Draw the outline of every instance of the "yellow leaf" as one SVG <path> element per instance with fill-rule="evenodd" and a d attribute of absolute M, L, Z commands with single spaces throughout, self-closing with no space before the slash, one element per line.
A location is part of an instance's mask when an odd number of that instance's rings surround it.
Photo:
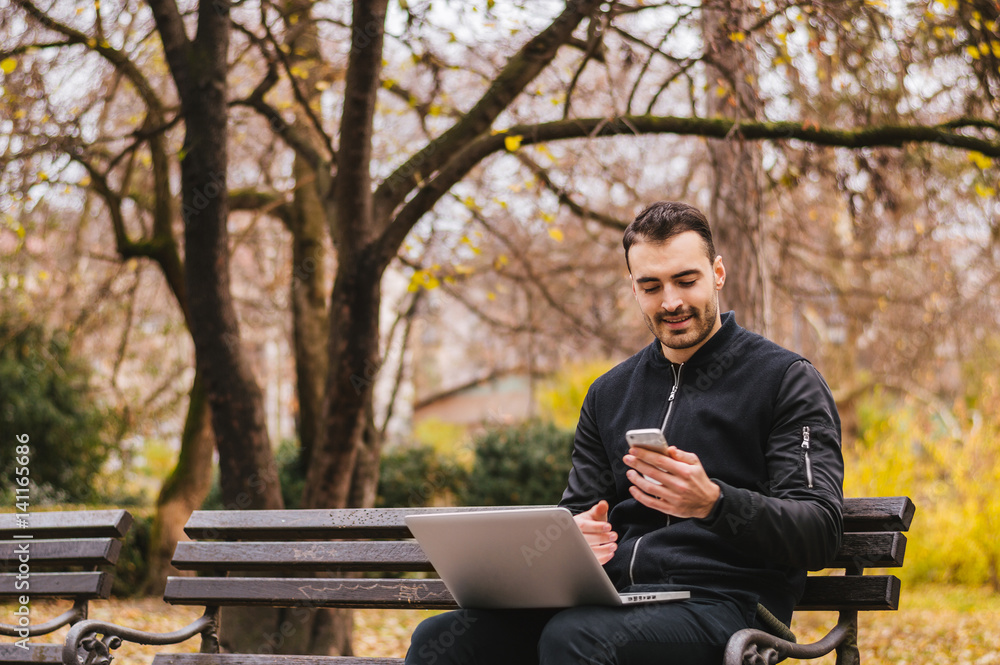
<path fill-rule="evenodd" d="M 734 32 L 729 34 L 729 38 L 732 42 L 741 43 L 745 41 L 745 33 L 741 32 Z"/>
<path fill-rule="evenodd" d="M 992 159 L 979 152 L 969 152 L 968 158 L 978 167 L 985 170 L 992 165 Z"/>
<path fill-rule="evenodd" d="M 308 77 L 308 72 L 305 68 L 298 65 L 293 65 L 290 69 L 290 73 L 297 78 L 304 79 Z"/>
<path fill-rule="evenodd" d="M 49 178 L 47 173 L 43 171 L 39 171 L 38 176 L 39 180 L 44 181 L 48 181 Z"/>
<path fill-rule="evenodd" d="M 990 198 L 996 195 L 996 190 L 994 187 L 990 187 L 983 185 L 980 183 L 976 183 L 975 188 L 976 193 L 981 197 L 986 198 Z"/>
<path fill-rule="evenodd" d="M 2 70 L 4 74 L 9 74 L 13 72 L 17 67 L 17 61 L 12 57 L 8 57 L 1 61 L 0 62 L 0 70 Z"/>
<path fill-rule="evenodd" d="M 330 83 L 324 80 L 316 81 L 315 89 L 319 91 L 324 91 L 330 88 Z"/>
<path fill-rule="evenodd" d="M 513 152 L 517 150 L 520 146 L 524 136 L 518 135 L 510 135 L 505 137 L 504 142 L 505 147 L 508 151 Z"/>
<path fill-rule="evenodd" d="M 509 258 L 504 254 L 500 254 L 494 262 L 494 267 L 497 269 L 503 268 L 505 266 L 509 263 Z"/>
<path fill-rule="evenodd" d="M 549 224 L 555 221 L 556 217 L 553 213 L 547 213 L 543 212 L 541 216 L 544 221 Z"/>
<path fill-rule="evenodd" d="M 966 52 L 975 60 L 979 59 L 980 57 L 979 49 L 976 46 L 970 45 L 966 47 Z"/>
<path fill-rule="evenodd" d="M 549 228 L 549 234 L 554 240 L 558 242 L 562 242 L 564 238 L 563 232 L 558 228 Z"/>

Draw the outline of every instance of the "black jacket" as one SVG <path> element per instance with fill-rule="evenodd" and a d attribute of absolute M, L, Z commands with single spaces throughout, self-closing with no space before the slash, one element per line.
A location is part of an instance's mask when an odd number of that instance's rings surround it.
<path fill-rule="evenodd" d="M 585 399 L 576 433 L 571 474 L 560 504 L 578 514 L 605 498 L 611 506 L 609 518 L 620 539 L 617 553 L 604 567 L 620 590 L 639 585 L 676 585 L 734 594 L 754 609 L 759 601 L 786 624 L 803 589 L 807 569 L 821 569 L 838 550 L 842 534 L 843 474 L 839 418 L 830 390 L 818 371 L 805 359 L 739 326 L 731 312 L 724 315 L 722 328 L 682 366 L 669 363 L 657 340 L 595 381 Z M 667 442 L 697 455 L 710 478 L 720 486 L 724 495 L 709 518 L 681 520 L 664 515 L 635 501 L 628 492 L 625 432 L 630 429 L 664 426 Z"/>

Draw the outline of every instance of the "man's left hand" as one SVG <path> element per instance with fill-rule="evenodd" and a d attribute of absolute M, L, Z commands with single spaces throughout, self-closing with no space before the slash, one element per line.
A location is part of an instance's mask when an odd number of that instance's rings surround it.
<path fill-rule="evenodd" d="M 720 487 L 710 480 L 696 455 L 670 445 L 666 455 L 633 446 L 623 460 L 631 469 L 626 474 L 632 485 L 629 489 L 633 497 L 643 505 L 672 516 L 682 518 L 704 518 L 710 514 L 720 495 Z M 645 477 L 663 483 L 658 485 Z"/>

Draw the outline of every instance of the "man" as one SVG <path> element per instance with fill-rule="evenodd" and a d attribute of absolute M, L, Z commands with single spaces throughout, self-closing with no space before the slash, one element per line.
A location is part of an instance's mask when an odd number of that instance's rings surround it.
<path fill-rule="evenodd" d="M 544 665 L 620 663 L 719 664 L 728 638 L 743 627 L 759 627 L 758 605 L 787 624 L 809 568 L 822 568 L 839 547 L 842 528 L 842 463 L 839 418 L 829 388 L 810 362 L 737 325 L 733 313 L 720 314 L 718 296 L 727 276 L 721 257 L 716 255 L 708 220 L 696 208 L 683 204 L 663 201 L 644 210 L 626 230 L 623 241 L 634 296 L 655 341 L 595 381 L 584 402 L 576 434 L 571 474 L 560 504 L 568 507 L 612 581 L 622 591 L 689 589 L 690 601 L 621 607 L 577 607 L 556 611 L 463 611 L 433 617 L 415 630 L 406 662 L 415 664 L 540 662 Z M 625 431 L 659 426 L 671 447 L 664 454 L 627 446 Z"/>

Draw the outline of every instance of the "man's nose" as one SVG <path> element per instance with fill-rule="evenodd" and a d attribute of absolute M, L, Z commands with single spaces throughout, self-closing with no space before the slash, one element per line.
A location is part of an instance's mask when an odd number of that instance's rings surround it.
<path fill-rule="evenodd" d="M 683 307 L 683 300 L 678 292 L 673 289 L 664 289 L 663 293 L 663 297 L 661 305 L 667 312 L 673 312 Z"/>

